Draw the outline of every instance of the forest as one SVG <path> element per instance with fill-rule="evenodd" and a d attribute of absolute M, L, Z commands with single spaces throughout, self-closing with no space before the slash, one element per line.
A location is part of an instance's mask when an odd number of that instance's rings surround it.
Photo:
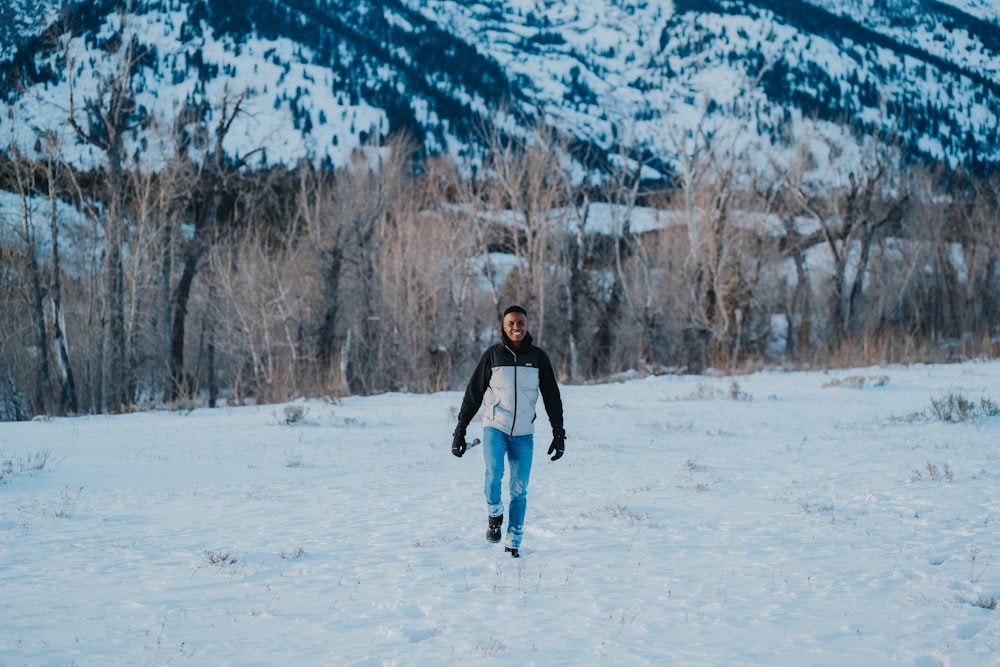
<path fill-rule="evenodd" d="M 563 383 L 604 381 L 623 373 L 739 373 L 764 367 L 817 368 L 862 364 L 953 360 L 1000 353 L 1000 180 L 914 161 L 892 136 L 858 137 L 862 151 L 850 172 L 816 180 L 808 153 L 788 164 L 740 149 L 739 140 L 707 132 L 686 137 L 668 161 L 642 147 L 623 147 L 604 172 L 580 178 L 569 140 L 538 123 L 525 140 L 483 127 L 481 155 L 427 156 L 412 135 L 372 133 L 347 165 L 261 166 L 252 152 L 236 158 L 225 151 L 226 131 L 242 111 L 240 94 L 230 94 L 213 108 L 193 104 L 180 108 L 168 132 L 173 150 L 167 155 L 132 154 L 125 148 L 133 131 L 150 120 L 131 102 L 127 78 L 143 57 L 138 47 L 130 64 L 93 99 L 69 101 L 67 124 L 102 160 L 88 171 L 68 163 L 51 137 L 41 137 L 31 156 L 11 144 L 0 164 L 0 420 L 20 420 L 43 416 L 272 402 L 304 397 L 461 389 L 483 348 L 497 338 L 497 314 L 513 302 L 527 307 L 533 336 L 549 353 Z M 650 168 L 670 162 L 676 169 L 667 175 Z"/>

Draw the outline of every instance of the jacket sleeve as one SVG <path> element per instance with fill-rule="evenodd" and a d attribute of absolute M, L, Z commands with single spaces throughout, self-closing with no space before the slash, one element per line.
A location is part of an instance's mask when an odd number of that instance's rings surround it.
<path fill-rule="evenodd" d="M 464 432 L 481 407 L 484 396 L 492 375 L 492 358 L 491 351 L 489 348 L 482 356 L 467 386 L 458 416 L 457 430 Z"/>
<path fill-rule="evenodd" d="M 563 409 L 560 392 L 553 368 L 547 355 L 543 351 L 540 372 L 539 388 L 554 436 L 565 437 L 565 432 L 563 418 Z"/>

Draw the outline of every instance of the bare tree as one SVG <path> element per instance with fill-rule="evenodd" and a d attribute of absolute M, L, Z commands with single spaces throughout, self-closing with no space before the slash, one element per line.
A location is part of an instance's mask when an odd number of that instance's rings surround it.
<path fill-rule="evenodd" d="M 61 414 L 73 414 L 78 412 L 79 406 L 72 361 L 70 355 L 62 283 L 62 263 L 60 245 L 60 220 L 56 184 L 60 179 L 61 163 L 50 150 L 46 157 L 49 214 L 48 213 L 51 242 L 52 268 L 48 293 L 52 316 L 52 334 L 55 345 L 55 357 L 59 373 L 60 383 L 59 402 Z"/>
<path fill-rule="evenodd" d="M 882 327 L 893 327 L 919 340 L 957 342 L 966 339 L 989 340 L 994 333 L 998 312 L 997 290 L 1000 273 L 1000 235 L 997 231 L 997 210 L 998 198 L 995 180 L 970 178 L 967 174 L 915 169 L 911 174 L 910 185 L 915 205 L 907 207 L 905 223 L 906 235 L 896 239 L 896 248 L 905 247 L 905 252 L 893 252 L 894 263 L 883 275 L 894 282 L 880 301 Z"/>
<path fill-rule="evenodd" d="M 790 359 L 810 348 L 812 337 L 812 293 L 811 274 L 807 267 L 807 253 L 810 248 L 822 242 L 822 236 L 819 230 L 806 234 L 802 230 L 802 210 L 799 193 L 803 190 L 803 178 L 811 162 L 809 155 L 801 150 L 786 167 L 771 159 L 770 166 L 778 176 L 774 179 L 755 183 L 756 196 L 768 202 L 766 209 L 776 218 L 781 227 L 781 237 L 778 242 L 782 254 L 791 261 L 794 270 L 793 287 L 788 295 L 789 278 L 785 278 L 780 289 L 786 325 L 784 352 Z"/>
<path fill-rule="evenodd" d="M 8 220 L 3 210 L 0 210 L 0 418 L 7 420 L 21 420 L 32 416 L 32 399 L 37 390 L 34 386 L 38 381 L 37 369 L 33 372 L 24 369 L 30 366 L 30 352 L 24 348 L 30 348 L 34 339 L 32 329 L 32 316 L 30 308 L 25 306 L 30 302 L 30 286 L 26 284 L 30 261 L 26 256 L 18 230 L 23 224 L 20 219 Z M 4 161 L 3 175 L 13 167 Z"/>
<path fill-rule="evenodd" d="M 134 99 L 133 80 L 146 54 L 136 35 L 129 33 L 123 24 L 109 42 L 114 60 L 113 71 L 99 79 L 94 96 L 83 99 L 83 109 L 77 108 L 73 75 L 70 76 L 68 122 L 79 140 L 100 150 L 105 156 L 106 177 L 99 207 L 95 201 L 88 206 L 88 214 L 101 225 L 104 233 L 103 264 L 104 291 L 101 324 L 103 332 L 103 347 L 101 403 L 107 412 L 118 412 L 132 402 L 133 379 L 127 346 L 123 254 L 128 224 L 126 212 L 127 182 L 125 171 L 126 148 L 124 139 L 128 133 L 145 125 L 149 121 Z M 75 72 L 73 60 L 68 53 L 69 72 Z"/>
<path fill-rule="evenodd" d="M 251 183 L 244 183 L 242 209 L 247 221 L 254 221 L 207 248 L 209 293 L 213 295 L 206 318 L 212 322 L 210 353 L 220 355 L 218 371 L 223 374 L 234 398 L 240 402 L 251 396 L 259 402 L 286 401 L 298 392 L 303 324 L 307 318 L 308 282 L 312 279 L 301 247 L 294 243 L 298 221 L 282 204 L 284 198 L 280 189 L 261 174 Z"/>
<path fill-rule="evenodd" d="M 468 364 L 473 363 L 481 351 L 481 342 L 468 335 L 470 331 L 489 330 L 490 314 L 496 310 L 494 279 L 490 274 L 492 266 L 487 250 L 488 225 L 484 217 L 449 198 L 456 197 L 463 202 L 473 194 L 461 184 L 455 168 L 433 159 L 412 181 L 408 196 L 396 207 L 385 234 L 380 288 L 383 303 L 381 324 L 392 342 L 382 360 L 396 373 L 385 380 L 394 389 L 442 390 L 467 379 Z"/>
<path fill-rule="evenodd" d="M 823 186 L 822 192 L 815 186 L 809 191 L 799 188 L 794 191 L 803 212 L 813 219 L 821 232 L 822 240 L 830 254 L 832 269 L 830 280 L 830 324 L 832 338 L 848 341 L 851 336 L 862 336 L 864 328 L 864 312 L 859 308 L 869 264 L 875 245 L 887 231 L 897 228 L 902 217 L 904 200 L 889 193 L 899 192 L 896 180 L 901 172 L 897 146 L 874 140 L 865 159 L 857 165 L 857 171 L 849 171 L 846 176 L 846 185 L 840 188 Z"/>
<path fill-rule="evenodd" d="M 662 198 L 660 187 L 655 190 L 649 189 L 662 178 L 652 167 L 656 157 L 641 145 L 629 145 L 622 143 L 614 160 L 611 173 L 605 177 L 601 190 L 610 226 L 606 261 L 610 284 L 599 291 L 593 347 L 590 353 L 592 374 L 605 375 L 629 368 L 648 367 L 651 357 L 660 353 L 656 330 L 664 323 L 662 317 L 664 305 L 661 292 L 664 275 L 657 267 L 663 260 L 643 239 L 644 231 L 634 228 L 635 214 L 643 202 Z"/>
<path fill-rule="evenodd" d="M 532 310 L 533 334 L 544 344 L 547 322 L 548 296 L 551 289 L 549 283 L 553 268 L 562 257 L 562 249 L 572 197 L 572 189 L 568 174 L 562 165 L 567 153 L 564 140 L 552 129 L 538 122 L 531 137 L 522 142 L 504 136 L 496 129 L 487 138 L 490 148 L 490 156 L 483 170 L 487 180 L 485 203 L 495 215 L 511 217 L 506 221 L 511 247 L 518 263 L 509 286 L 508 299 L 525 302 Z"/>
<path fill-rule="evenodd" d="M 378 160 L 370 161 L 376 150 L 357 152 L 352 165 L 335 173 L 335 184 L 327 184 L 322 173 L 311 180 L 318 185 L 312 193 L 300 184 L 300 205 L 311 246 L 316 249 L 322 278 L 321 317 L 317 339 L 318 359 L 323 372 L 329 374 L 333 369 L 333 361 L 339 356 L 338 365 L 345 388 L 361 392 L 369 390 L 372 355 L 379 345 L 377 321 L 379 302 L 375 289 L 384 224 L 390 211 L 388 193 L 382 186 Z M 346 305 L 342 297 L 349 284 L 353 298 Z"/>
<path fill-rule="evenodd" d="M 434 293 L 437 310 L 435 342 L 431 354 L 439 384 L 445 387 L 462 386 L 468 380 L 469 366 L 475 362 L 482 350 L 477 334 L 492 325 L 491 313 L 499 313 L 498 277 L 490 252 L 491 224 L 478 210 L 479 199 L 471 179 L 463 178 L 454 163 L 440 158 L 425 165 L 422 187 L 425 191 L 424 208 L 416 223 L 416 232 L 429 235 L 437 240 L 435 257 L 428 259 L 428 281 L 436 268 L 439 272 Z"/>
<path fill-rule="evenodd" d="M 327 386 L 337 358 L 337 327 L 340 309 L 340 287 L 344 264 L 345 242 L 347 226 L 340 224 L 333 214 L 335 200 L 332 176 L 309 165 L 302 165 L 299 171 L 299 181 L 297 190 L 298 216 L 302 219 L 304 241 L 315 251 L 309 260 L 315 263 L 315 271 L 320 288 L 317 297 L 317 308 L 320 313 L 316 334 L 317 360 L 317 372 L 321 386 Z"/>
<path fill-rule="evenodd" d="M 38 183 L 41 179 L 33 163 L 22 158 L 15 146 L 10 146 L 12 159 L 8 162 L 12 178 L 16 186 L 20 205 L 20 220 L 19 233 L 27 275 L 25 276 L 28 300 L 33 324 L 35 346 L 37 350 L 37 377 L 33 385 L 31 408 L 33 413 L 51 413 L 54 393 L 53 389 L 45 310 L 45 288 L 39 259 L 40 249 L 36 219 L 38 201 L 36 197 L 44 191 L 44 184 Z"/>
<path fill-rule="evenodd" d="M 635 248 L 632 227 L 632 215 L 635 208 L 644 166 L 642 160 L 636 160 L 633 155 L 635 151 L 623 148 L 618 157 L 616 168 L 606 182 L 605 189 L 611 221 L 610 240 L 610 284 L 607 297 L 597 318 L 595 348 L 592 353 L 592 373 L 609 374 L 617 370 L 618 363 L 612 351 L 615 342 L 623 343 L 625 338 L 617 339 L 628 326 L 622 327 L 623 307 L 633 310 L 627 302 L 632 291 L 626 273 L 626 268 L 634 254 Z M 626 334 L 631 342 L 633 335 Z"/>
<path fill-rule="evenodd" d="M 170 343 L 168 363 L 170 381 L 169 398 L 174 401 L 187 386 L 184 357 L 187 315 L 193 284 L 205 253 L 211 242 L 226 231 L 222 227 L 235 224 L 233 206 L 237 184 L 235 175 L 257 151 L 250 151 L 237 161 L 229 157 L 224 147 L 225 140 L 233 123 L 240 114 L 246 92 L 233 96 L 226 91 L 217 111 L 218 116 L 214 131 L 209 133 L 204 125 L 207 120 L 199 116 L 206 110 L 193 107 L 185 108 L 178 117 L 174 134 L 177 139 L 175 163 L 186 165 L 190 185 L 181 204 L 191 213 L 193 232 L 183 243 L 180 277 L 171 292 L 170 301 L 169 339 Z M 194 129 L 181 127 L 194 122 Z M 192 155 L 197 155 L 196 161 L 192 162 Z"/>
<path fill-rule="evenodd" d="M 775 61 L 753 62 L 757 70 L 747 72 L 739 94 L 731 100 L 721 102 L 705 97 L 701 102 L 701 112 L 695 124 L 686 131 L 667 131 L 676 160 L 688 236 L 689 258 L 685 273 L 690 286 L 689 323 L 684 332 L 682 346 L 688 368 L 696 372 L 712 361 L 732 363 L 733 351 L 739 348 L 747 297 L 752 291 L 754 268 L 747 273 L 741 263 L 741 249 L 732 240 L 746 237 L 737 227 L 747 220 L 733 220 L 734 204 L 738 192 L 750 189 L 752 174 L 748 127 L 755 114 L 752 110 L 758 85 Z"/>
<path fill-rule="evenodd" d="M 586 286 L 587 281 L 584 266 L 586 251 L 587 226 L 590 210 L 590 198 L 584 193 L 578 202 L 574 205 L 575 221 L 572 240 L 568 253 L 569 279 L 565 282 L 566 322 L 568 337 L 568 347 L 569 379 L 577 383 L 582 377 L 580 353 L 583 321 L 583 300 L 585 293 L 589 291 Z"/>
<path fill-rule="evenodd" d="M 349 227 L 351 251 L 347 258 L 351 269 L 351 283 L 358 300 L 348 320 L 354 337 L 348 383 L 352 390 L 367 393 L 392 387 L 391 360 L 395 357 L 392 327 L 381 321 L 389 307 L 382 289 L 382 275 L 386 264 L 387 238 L 394 233 L 399 220 L 413 210 L 413 145 L 408 137 L 395 135 L 383 150 L 366 150 L 358 154 L 355 164 L 338 181 L 338 200 L 341 214 Z"/>
<path fill-rule="evenodd" d="M 975 333 L 982 332 L 984 336 L 1000 335 L 1000 260 L 1000 177 L 995 174 L 990 177 L 972 180 L 969 185 L 965 199 L 966 205 L 959 220 L 967 222 L 962 229 L 961 239 L 967 278 L 965 284 L 967 292 L 966 297 L 971 313 L 965 324 L 966 330 Z"/>

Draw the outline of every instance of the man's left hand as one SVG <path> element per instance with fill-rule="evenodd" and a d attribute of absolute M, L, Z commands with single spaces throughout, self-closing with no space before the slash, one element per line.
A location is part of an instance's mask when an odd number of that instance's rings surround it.
<path fill-rule="evenodd" d="M 559 459 L 563 456 L 565 449 L 565 436 L 561 435 L 558 435 L 553 438 L 552 443 L 548 449 L 547 454 L 551 455 L 551 461 L 555 461 Z"/>

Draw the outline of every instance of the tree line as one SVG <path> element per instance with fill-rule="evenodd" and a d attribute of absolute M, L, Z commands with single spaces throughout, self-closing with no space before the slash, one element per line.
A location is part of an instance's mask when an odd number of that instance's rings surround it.
<path fill-rule="evenodd" d="M 674 140 L 676 171 L 666 181 L 649 168 L 663 159 L 646 148 L 624 148 L 601 178 L 579 178 L 567 140 L 540 124 L 527 141 L 484 130 L 487 149 L 473 165 L 444 156 L 425 157 L 406 135 L 376 136 L 348 164 L 332 170 L 304 161 L 293 168 L 263 168 L 226 153 L 225 137 L 244 100 L 228 94 L 213 107 L 186 106 L 167 129 L 169 154 L 128 154 L 131 132 L 158 129 L 129 96 L 127 81 L 143 54 L 125 41 L 119 75 L 89 100 L 69 100 L 68 126 L 103 162 L 86 172 L 67 163 L 56 140 L 46 134 L 30 157 L 12 145 L 0 161 L 0 186 L 16 204 L 0 208 L 0 418 L 126 411 L 140 407 L 278 401 L 299 397 L 460 389 L 484 346 L 496 338 L 498 312 L 514 301 L 527 307 L 534 336 L 549 352 L 562 382 L 606 381 L 621 372 L 735 372 L 771 364 L 820 366 L 947 359 L 996 353 L 1000 311 L 1000 180 L 907 164 L 898 143 L 872 137 L 847 175 L 821 182 L 805 177 L 815 166 L 807 155 L 784 166 L 740 148 L 738 139 L 701 129 Z M 659 218 L 658 225 L 639 224 L 640 214 Z"/>
<path fill-rule="evenodd" d="M 283 401 L 297 396 L 457 389 L 496 330 L 496 315 L 507 303 L 520 302 L 529 309 L 535 337 L 549 350 L 563 382 L 593 382 L 633 368 L 645 373 L 744 369 L 770 363 L 822 365 L 926 360 L 995 353 L 1000 311 L 999 183 L 902 169 L 885 150 L 843 186 L 818 191 L 795 181 L 793 171 L 773 180 L 737 178 L 737 164 L 690 158 L 671 189 L 645 193 L 638 168 L 622 171 L 600 188 L 580 188 L 562 166 L 565 153 L 557 141 L 527 146 L 498 141 L 477 178 L 444 158 L 413 162 L 414 146 L 396 137 L 377 150 L 360 151 L 352 166 L 328 172 L 304 163 L 295 169 L 251 170 L 208 154 L 202 163 L 180 156 L 158 171 L 129 170 L 80 173 L 55 159 L 31 160 L 13 150 L 2 165 L 3 179 L 22 206 L 3 210 L 0 280 L 0 407 L 6 420 L 45 414 L 115 412 L 182 401 Z M 652 229 L 632 229 L 640 207 L 654 209 L 664 222 Z M 597 209 L 612 220 L 591 232 Z"/>

